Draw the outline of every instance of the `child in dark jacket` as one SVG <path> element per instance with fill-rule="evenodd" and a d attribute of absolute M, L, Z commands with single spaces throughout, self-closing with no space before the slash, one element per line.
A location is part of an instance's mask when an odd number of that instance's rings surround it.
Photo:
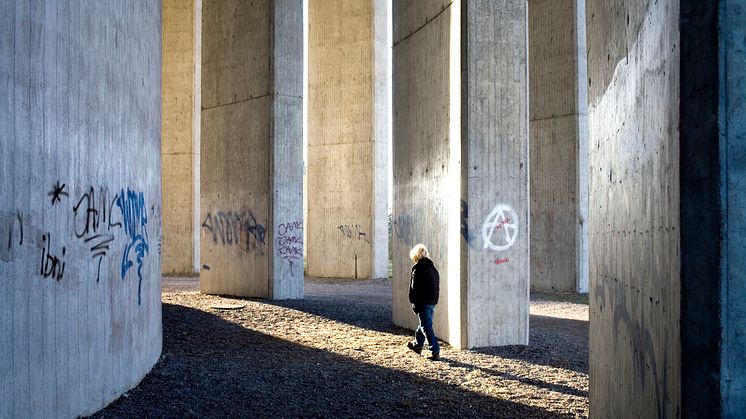
<path fill-rule="evenodd" d="M 409 294 L 409 300 L 412 305 L 413 312 L 418 316 L 419 325 L 415 333 L 415 341 L 407 344 L 408 348 L 420 355 L 426 339 L 432 353 L 431 360 L 439 360 L 439 345 L 433 329 L 433 318 L 439 295 L 439 274 L 433 263 L 429 258 L 429 253 L 424 244 L 419 243 L 410 252 L 410 257 L 416 264 L 412 267 Z"/>

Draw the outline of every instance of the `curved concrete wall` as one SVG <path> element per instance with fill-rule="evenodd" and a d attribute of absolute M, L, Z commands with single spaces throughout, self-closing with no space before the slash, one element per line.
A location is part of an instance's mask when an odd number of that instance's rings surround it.
<path fill-rule="evenodd" d="M 95 412 L 139 382 L 159 358 L 162 345 L 160 288 L 160 140 L 161 2 L 141 0 L 124 3 L 115 0 L 95 2 L 57 1 L 0 2 L 0 238 L 0 417 L 72 417 Z"/>

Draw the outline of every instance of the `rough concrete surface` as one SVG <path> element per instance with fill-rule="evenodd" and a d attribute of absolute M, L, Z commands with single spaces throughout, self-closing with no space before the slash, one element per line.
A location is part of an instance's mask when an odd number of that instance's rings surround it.
<path fill-rule="evenodd" d="M 448 341 L 459 348 L 527 343 L 528 336 L 529 239 L 527 73 L 527 12 L 525 2 L 517 1 L 499 5 L 488 2 L 424 3 L 401 2 L 394 4 L 393 90 L 394 94 L 394 183 L 393 238 L 394 322 L 400 326 L 415 328 L 407 298 L 411 262 L 407 259 L 409 249 L 419 241 L 426 244 L 441 275 L 440 307 L 435 316 L 435 330 Z"/>
<path fill-rule="evenodd" d="M 586 106 L 580 100 L 579 90 L 585 89 L 586 79 L 584 68 L 585 64 L 584 19 L 578 29 L 578 8 L 585 8 L 584 1 L 572 0 L 530 0 L 529 6 L 529 81 L 531 201 L 531 289 L 565 292 L 587 292 L 587 253 L 582 246 L 587 239 L 585 219 L 587 215 L 587 195 L 580 192 L 587 187 L 587 159 L 581 156 L 587 152 L 587 126 L 580 123 L 585 118 Z"/>
<path fill-rule="evenodd" d="M 237 1 L 203 1 L 201 192 L 201 288 L 203 292 L 233 295 L 294 298 L 302 295 L 302 257 L 303 253 L 302 190 L 302 3 L 296 0 L 258 3 L 251 5 Z"/>
<path fill-rule="evenodd" d="M 196 71 L 201 62 L 196 23 L 201 20 L 201 16 L 194 17 L 199 10 L 200 0 L 168 0 L 163 2 L 162 119 L 162 178 L 164 222 L 163 226 L 162 265 L 163 272 L 169 274 L 185 274 L 199 271 L 198 236 L 194 233 L 199 231 L 199 165 L 194 163 L 199 161 L 199 127 L 195 125 L 195 112 L 199 118 L 199 84 L 195 83 Z"/>
<path fill-rule="evenodd" d="M 450 115 L 449 62 L 451 7 L 447 1 L 435 2 L 393 2 L 393 9 L 393 210 L 392 218 L 393 318 L 395 324 L 414 329 L 417 325 L 416 319 L 412 317 L 408 294 L 412 261 L 408 258 L 409 250 L 420 241 L 428 247 L 431 257 L 440 273 L 440 300 L 434 323 L 436 333 L 448 342 L 460 344 L 460 332 L 449 324 L 453 321 L 460 324 L 460 304 L 449 302 L 452 292 L 449 282 L 454 280 L 460 289 L 459 279 L 449 277 L 447 230 L 448 220 L 447 201 L 458 195 L 449 183 L 450 167 L 449 119 Z M 448 310 L 457 311 L 454 319 L 449 321 Z"/>
<path fill-rule="evenodd" d="M 595 417 L 672 417 L 680 413 L 680 268 L 678 111 L 679 97 L 678 0 L 640 2 L 589 2 L 587 10 L 589 63 L 590 191 L 590 407 Z"/>
<path fill-rule="evenodd" d="M 72 417 L 96 411 L 138 383 L 157 361 L 162 345 L 160 283 L 161 209 L 160 163 L 161 141 L 161 4 L 155 1 L 117 2 L 17 1 L 0 3 L 0 238 L 0 418 L 30 417 L 35 418 Z"/>
<path fill-rule="evenodd" d="M 725 70 L 722 74 L 720 99 L 721 105 L 720 125 L 724 130 L 721 140 L 725 155 L 725 165 L 727 171 L 720 187 L 727 193 L 725 248 L 724 256 L 726 265 L 723 281 L 723 293 L 721 305 L 724 309 L 722 335 L 723 346 L 722 367 L 723 381 L 722 412 L 725 417 L 737 417 L 746 411 L 746 335 L 746 283 L 743 276 L 746 271 L 746 225 L 746 144 L 743 140 L 746 136 L 746 104 L 743 99 L 746 88 L 746 7 L 742 2 L 727 0 L 722 3 L 720 11 L 722 64 Z"/>
<path fill-rule="evenodd" d="M 386 2 L 379 0 L 354 1 L 325 0 L 309 2 L 309 34 L 308 163 L 308 201 L 307 238 L 315 245 L 308 248 L 307 273 L 312 276 L 369 278 L 386 276 L 388 267 L 387 189 L 388 107 L 387 77 L 388 39 L 386 29 Z"/>
<path fill-rule="evenodd" d="M 463 2 L 461 21 L 463 37 L 461 43 L 462 80 L 461 103 L 461 187 L 462 211 L 467 217 L 458 221 L 467 231 L 461 234 L 461 262 L 465 289 L 461 292 L 465 323 L 462 338 L 465 347 L 528 344 L 529 288 L 530 271 L 528 93 L 528 19 L 527 2 L 523 0 L 494 1 Z"/>

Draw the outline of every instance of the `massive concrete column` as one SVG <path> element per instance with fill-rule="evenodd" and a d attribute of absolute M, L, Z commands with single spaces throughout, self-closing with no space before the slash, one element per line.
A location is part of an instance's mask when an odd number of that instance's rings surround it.
<path fill-rule="evenodd" d="M 590 153 L 590 328 L 590 401 L 594 417 L 673 417 L 680 409 L 680 343 L 679 326 L 681 293 L 679 248 L 680 244 L 678 115 L 679 97 L 678 0 L 656 1 L 641 2 L 589 2 L 587 11 Z"/>
<path fill-rule="evenodd" d="M 721 411 L 725 417 L 736 417 L 746 412 L 746 316 L 746 282 L 743 277 L 746 270 L 746 171 L 746 105 L 744 94 L 746 90 L 746 7 L 742 2 L 731 0 L 721 0 L 719 12 L 719 58 L 720 67 L 718 88 L 719 94 L 718 100 L 720 139 L 720 168 L 726 168 L 721 174 L 720 187 L 723 209 L 719 212 L 723 217 L 721 224 L 725 226 L 720 242 L 723 263 L 719 275 L 721 283 L 719 300 L 721 309 L 720 323 L 721 361 L 720 367 Z M 692 136 L 695 145 L 689 158 L 697 159 L 696 137 Z M 687 98 L 697 101 L 696 91 L 692 90 Z M 696 339 L 698 330 L 690 329 L 690 336 Z M 686 27 L 687 33 L 696 34 L 694 27 Z M 694 266 L 693 260 L 689 260 L 685 267 Z M 691 249 L 698 243 L 694 237 Z M 688 394 L 694 394 L 693 387 L 687 387 L 692 391 Z M 697 70 L 692 67 L 689 71 L 693 73 Z M 696 283 L 697 278 L 692 278 L 692 283 Z M 696 195 L 691 197 L 695 203 Z"/>
<path fill-rule="evenodd" d="M 0 246 L 0 417 L 75 417 L 93 413 L 138 383 L 158 359 L 162 348 L 160 284 L 161 196 L 160 176 L 161 102 L 161 9 L 159 1 L 82 1 L 0 1 Z"/>
<path fill-rule="evenodd" d="M 410 261 L 407 256 L 409 248 L 417 242 L 426 242 L 441 273 L 441 301 L 436 314 L 436 333 L 457 347 L 473 347 L 528 343 L 529 236 L 527 74 L 527 13 L 525 1 L 490 2 L 486 1 L 441 1 L 427 4 L 400 2 L 394 4 L 394 266 L 394 322 L 412 328 L 417 325 L 407 300 Z"/>
<path fill-rule="evenodd" d="M 163 4 L 163 54 L 162 87 L 163 108 L 162 115 L 162 149 L 163 211 L 164 215 L 162 254 L 162 269 L 165 274 L 188 274 L 199 272 L 200 188 L 199 165 L 200 141 L 200 98 L 201 0 L 165 0 Z"/>
<path fill-rule="evenodd" d="M 742 332 L 746 327 L 746 287 L 743 280 L 745 253 L 744 230 L 746 154 L 743 92 L 746 88 L 746 10 L 740 1 L 652 0 L 648 2 L 588 3 L 590 167 L 591 251 L 590 408 L 593 417 L 740 417 L 746 409 L 746 345 Z"/>
<path fill-rule="evenodd" d="M 746 153 L 743 91 L 746 87 L 746 9 L 737 1 L 653 0 L 646 3 L 624 2 L 613 5 L 597 2 L 588 5 L 590 161 L 591 254 L 590 405 L 594 417 L 739 417 L 746 409 L 746 346 L 742 332 L 746 326 L 746 287 L 743 280 L 745 254 L 744 231 Z"/>
<path fill-rule="evenodd" d="M 309 41 L 308 164 L 307 275 L 317 277 L 367 278 L 387 276 L 389 254 L 387 221 L 388 211 L 388 78 L 389 43 L 387 33 L 387 3 L 383 0 L 344 1 L 314 0 L 309 2 Z"/>
<path fill-rule="evenodd" d="M 587 87 L 585 24 L 585 0 L 529 0 L 529 9 L 530 149 L 531 161 L 531 289 L 569 292 L 588 292 L 588 236 L 587 225 L 588 205 Z"/>
<path fill-rule="evenodd" d="M 302 149 L 302 109 L 303 5 L 301 0 L 257 1 L 251 4 L 238 0 L 204 0 L 203 4 L 201 162 L 201 291 L 210 293 L 277 298 L 300 298 L 303 294 Z"/>
<path fill-rule="evenodd" d="M 746 409 L 746 353 L 746 286 L 743 275 L 746 264 L 745 224 L 746 196 L 744 186 L 746 179 L 746 122 L 744 118 L 746 82 L 746 9 L 741 2 L 727 0 L 705 3 L 688 0 L 681 0 L 680 31 L 681 55 L 680 85 L 681 97 L 680 110 L 681 214 L 681 408 L 684 416 L 741 417 Z"/>

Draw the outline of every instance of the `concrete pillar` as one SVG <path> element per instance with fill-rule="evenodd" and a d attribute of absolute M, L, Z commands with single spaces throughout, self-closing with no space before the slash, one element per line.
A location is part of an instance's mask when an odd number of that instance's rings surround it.
<path fill-rule="evenodd" d="M 95 412 L 137 384 L 158 360 L 162 346 L 160 278 L 161 206 L 160 160 L 161 120 L 161 2 L 140 0 L 126 3 L 116 1 L 84 2 L 61 1 L 0 1 L 0 233 L 0 417 L 77 417 Z"/>
<path fill-rule="evenodd" d="M 531 176 L 531 289 L 567 292 L 588 292 L 588 239 L 587 222 L 588 208 L 587 181 L 588 177 L 587 100 L 587 82 L 585 28 L 585 0 L 530 0 L 529 5 L 529 47 Z"/>
<path fill-rule="evenodd" d="M 743 280 L 745 253 L 744 230 L 746 154 L 743 92 L 746 88 L 746 8 L 738 1 L 701 2 L 694 0 L 667 0 L 641 5 L 633 1 L 614 4 L 588 3 L 590 168 L 591 250 L 590 408 L 593 417 L 741 417 L 746 409 L 746 345 L 742 332 L 746 326 L 746 287 Z"/>
<path fill-rule="evenodd" d="M 201 160 L 201 292 L 275 298 L 301 298 L 303 293 L 302 136 L 303 5 L 301 0 L 260 1 L 251 4 L 238 0 L 204 0 L 203 4 Z"/>
<path fill-rule="evenodd" d="M 307 274 L 314 277 L 369 278 L 387 276 L 389 254 L 387 221 L 388 215 L 388 88 L 390 49 L 387 33 L 387 2 L 383 0 L 346 1 L 342 0 L 315 0 L 309 2 L 309 22 L 308 183 L 308 225 Z"/>
<path fill-rule="evenodd" d="M 427 4 L 400 2 L 394 3 L 394 241 L 394 323 L 413 329 L 417 323 L 407 300 L 410 266 L 408 250 L 414 243 L 423 242 L 429 246 L 434 261 L 441 273 L 441 298 L 435 321 L 438 335 L 458 347 L 474 347 L 528 343 L 529 236 L 527 74 L 527 10 L 525 1 L 492 2 L 488 1 L 442 1 Z"/>
<path fill-rule="evenodd" d="M 642 3 L 633 2 L 605 3 L 589 1 L 587 9 L 590 153 L 590 345 L 590 407 L 594 417 L 674 417 L 681 409 L 680 281 L 681 263 L 679 252 L 681 220 L 679 214 L 680 191 L 679 136 L 679 9 L 677 0 Z"/>
<path fill-rule="evenodd" d="M 742 332 L 746 326 L 746 289 L 742 274 L 746 257 L 744 230 L 746 153 L 743 91 L 746 87 L 746 9 L 737 1 L 702 2 L 694 0 L 669 0 L 640 5 L 632 1 L 615 4 L 588 3 L 590 168 L 591 250 L 590 409 L 594 417 L 740 417 L 746 409 L 746 345 Z"/>
<path fill-rule="evenodd" d="M 162 268 L 164 274 L 188 274 L 199 272 L 200 189 L 199 162 L 200 115 L 201 27 L 201 0 L 165 0 L 162 5 L 163 11 L 162 128 L 162 149 L 163 211 L 164 215 L 162 253 Z"/>
<path fill-rule="evenodd" d="M 746 409 L 746 343 L 743 332 L 746 328 L 746 285 L 743 279 L 746 257 L 744 213 L 746 209 L 745 177 L 746 169 L 746 122 L 744 118 L 746 80 L 746 9 L 741 2 L 726 0 L 708 3 L 681 0 L 680 26 L 681 59 L 680 80 L 681 101 L 680 105 L 681 219 L 681 402 L 682 416 L 741 417 Z"/>
<path fill-rule="evenodd" d="M 746 6 L 741 2 L 730 0 L 721 0 L 719 12 L 719 54 L 721 70 L 719 74 L 719 109 L 720 149 L 726 155 L 720 154 L 720 167 L 726 169 L 721 174 L 720 187 L 721 193 L 725 198 L 721 212 L 725 229 L 721 242 L 723 263 L 720 273 L 721 284 L 719 300 L 721 309 L 720 342 L 722 342 L 720 371 L 721 411 L 724 417 L 736 417 L 746 412 L 746 337 L 746 282 L 743 277 L 746 270 L 746 195 L 746 145 L 743 140 L 746 136 L 746 101 L 743 96 L 746 91 Z M 692 336 L 696 337 L 698 331 L 692 329 Z"/>

